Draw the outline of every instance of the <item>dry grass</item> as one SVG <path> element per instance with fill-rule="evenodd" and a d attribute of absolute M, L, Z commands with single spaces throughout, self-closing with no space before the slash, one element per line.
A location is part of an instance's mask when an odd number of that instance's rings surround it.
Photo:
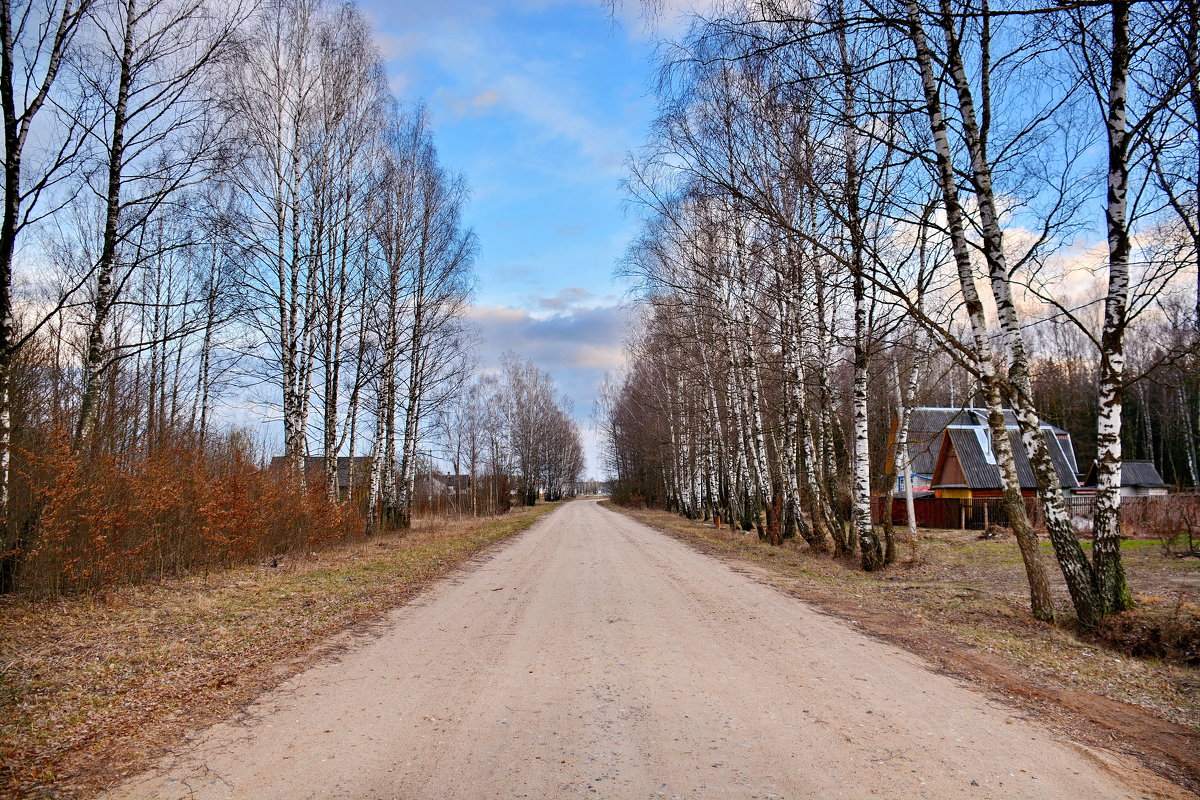
<path fill-rule="evenodd" d="M 334 634 L 360 629 L 437 577 L 496 542 L 528 528 L 555 507 L 549 504 L 486 520 L 421 519 L 405 534 L 389 534 L 278 564 L 238 568 L 195 577 L 121 589 L 93 597 L 37 603 L 7 600 L 0 607 L 0 798 L 88 796 L 112 780 L 136 772 L 196 728 L 221 717 L 338 646 Z"/>
<path fill-rule="evenodd" d="M 868 632 L 918 653 L 946 671 L 972 681 L 1069 729 L 1084 740 L 1111 747 L 1124 735 L 1123 748 L 1163 774 L 1195 789 L 1200 787 L 1200 749 L 1196 745 L 1200 724 L 1200 670 L 1150 659 L 1134 658 L 1076 635 L 1069 627 L 1056 627 L 1031 619 L 1021 557 L 1012 538 L 981 541 L 977 533 L 958 531 L 923 532 L 917 547 L 901 544 L 899 565 L 874 574 L 808 552 L 805 544 L 791 541 L 778 548 L 759 541 L 758 536 L 721 530 L 665 512 L 612 507 L 617 510 L 752 571 L 755 576 L 800 597 Z M 1131 541 L 1123 549 L 1130 584 L 1144 608 L 1194 603 L 1200 596 L 1200 563 L 1195 559 L 1174 559 L 1157 542 Z M 1065 614 L 1070 605 L 1061 579 L 1055 585 L 1057 607 Z M 1056 572 L 1047 544 L 1047 567 Z"/>

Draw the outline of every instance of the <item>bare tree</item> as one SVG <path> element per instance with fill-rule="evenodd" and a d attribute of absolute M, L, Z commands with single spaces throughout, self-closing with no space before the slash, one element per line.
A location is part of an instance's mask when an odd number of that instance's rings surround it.
<path fill-rule="evenodd" d="M 7 0 L 0 4 L 0 107 L 4 124 L 4 205 L 0 228 L 0 516 L 7 505 L 11 439 L 10 366 L 20 347 L 48 321 L 48 314 L 27 322 L 19 335 L 16 329 L 13 311 L 14 264 L 18 243 L 27 229 L 62 205 L 49 198 L 55 187 L 79 167 L 80 131 L 67 118 L 57 125 L 43 125 L 41 157 L 27 160 L 26 151 L 31 130 L 48 116 L 44 112 L 61 88 L 60 74 L 91 4 L 89 0 L 29 0 L 20 3 Z M 8 580 L 0 574 L 0 585 Z"/>
<path fill-rule="evenodd" d="M 148 223 L 179 198 L 180 192 L 213 173 L 223 142 L 221 121 L 215 117 L 211 68 L 224 56 L 245 13 L 234 7 L 217 14 L 200 0 L 110 0 L 91 9 L 95 27 L 88 31 L 89 49 L 79 52 L 73 72 L 82 94 L 75 119 L 84 128 L 96 154 L 88 184 L 98 203 L 101 222 L 92 274 L 80 404 L 75 432 L 77 448 L 89 439 L 95 423 L 104 373 L 118 360 L 146 346 L 144 342 L 113 343 L 110 333 L 111 316 L 130 278 L 148 261 L 184 244 L 145 234 Z"/>
<path fill-rule="evenodd" d="M 461 180 L 446 173 L 439 163 L 423 108 L 397 121 L 393 129 L 385 184 L 387 202 L 377 207 L 382 266 L 377 289 L 371 294 L 381 358 L 376 377 L 376 426 L 369 508 L 382 502 L 400 528 L 410 525 L 417 456 L 422 420 L 436 413 L 450 386 L 458 390 L 466 373 L 462 357 L 469 344 L 461 320 L 470 287 L 469 273 L 474 254 L 474 235 L 460 224 L 466 188 Z"/>
<path fill-rule="evenodd" d="M 578 429 L 564 409 L 565 402 L 556 399 L 553 382 L 549 375 L 510 351 L 503 356 L 501 385 L 504 421 L 517 482 L 517 489 L 522 505 L 534 505 L 541 496 L 552 502 L 575 492 L 575 485 L 583 473 L 583 449 Z"/>
<path fill-rule="evenodd" d="M 295 481 L 303 481 L 302 460 L 306 452 L 306 418 L 313 371 L 312 334 L 315 310 L 312 214 L 312 200 L 304 181 L 317 150 L 312 146 L 313 134 L 320 126 L 320 29 L 324 22 L 322 4 L 313 0 L 281 0 L 270 4 L 255 18 L 243 56 L 229 74 L 232 121 L 245 154 L 231 175 L 244 203 L 235 225 L 244 254 L 242 280 L 247 324 L 257 331 L 264 377 L 279 388 L 284 430 L 284 453 Z"/>

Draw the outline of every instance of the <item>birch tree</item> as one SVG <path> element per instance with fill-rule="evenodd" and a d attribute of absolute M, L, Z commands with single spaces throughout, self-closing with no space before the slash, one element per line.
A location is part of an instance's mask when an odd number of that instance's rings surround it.
<path fill-rule="evenodd" d="M 73 51 L 75 39 L 89 9 L 89 0 L 31 0 L 0 3 L 0 107 L 4 128 L 4 204 L 0 227 L 0 593 L 11 590 L 15 583 L 23 535 L 10 523 L 8 511 L 13 427 L 13 370 L 22 348 L 45 327 L 70 297 L 58 297 L 50 313 L 39 314 L 18 328 L 14 312 L 14 276 L 21 246 L 31 228 L 60 208 L 64 202 L 56 190 L 70 180 L 80 166 L 81 130 L 66 116 L 45 124 L 59 98 L 70 97 L 62 90 L 64 62 Z M 30 134 L 37 126 L 42 145 L 32 158 L 27 154 Z"/>
<path fill-rule="evenodd" d="M 91 282 L 80 404 L 75 432 L 77 448 L 89 439 L 95 423 L 100 390 L 105 371 L 142 343 L 114 346 L 109 334 L 110 319 L 126 284 L 144 262 L 177 245 L 143 235 L 144 227 L 185 189 L 213 173 L 223 140 L 223 126 L 215 114 L 212 68 L 223 58 L 244 13 L 235 6 L 217 13 L 199 0 L 113 0 L 96 5 L 91 12 L 95 27 L 88 30 L 89 49 L 79 52 L 73 71 L 82 95 L 76 118 L 96 155 L 89 185 L 99 204 L 100 225 Z"/>
<path fill-rule="evenodd" d="M 943 113 L 939 87 L 934 73 L 932 57 L 918 4 L 910 1 L 908 7 L 909 33 L 921 77 L 929 128 L 934 141 L 939 181 L 959 283 L 974 341 L 974 365 L 986 395 L 990 430 L 1004 490 L 1006 510 L 1021 552 L 1030 588 L 1032 613 L 1039 619 L 1054 620 L 1054 609 L 1047 578 L 1035 537 L 1029 524 L 1004 417 L 1000 383 L 993 364 L 991 344 L 982 302 L 975 283 L 974 272 L 946 120 Z M 1064 530 L 1061 514 L 1056 528 L 1051 528 L 1058 541 L 1069 535 L 1071 540 L 1061 545 L 1064 552 L 1075 556 L 1068 563 L 1069 585 L 1077 608 L 1089 609 L 1091 600 L 1088 576 L 1080 563 L 1082 553 L 1072 534 Z M 1040 483 L 1046 479 L 1047 456 L 1037 476 Z M 1010 303 L 1007 313 L 1013 314 Z"/>
<path fill-rule="evenodd" d="M 234 229 L 242 234 L 239 243 L 244 253 L 242 283 L 246 295 L 245 320 L 259 335 L 255 355 L 261 360 L 263 377 L 278 388 L 283 425 L 284 452 L 294 481 L 303 481 L 302 460 L 307 451 L 306 416 L 313 372 L 312 333 L 314 322 L 312 198 L 303 184 L 316 151 L 311 142 L 318 119 L 320 91 L 320 29 L 324 22 L 321 3 L 310 0 L 281 0 L 269 4 L 253 23 L 242 59 L 234 65 L 228 76 L 232 123 L 245 154 L 230 175 L 243 202 Z"/>
<path fill-rule="evenodd" d="M 80 130 L 66 116 L 59 125 L 40 125 L 45 140 L 38 158 L 25 158 L 31 130 L 48 116 L 46 110 L 62 93 L 60 76 L 90 5 L 90 0 L 29 0 L 0 3 L 0 108 L 4 125 L 4 205 L 0 228 L 0 518 L 7 508 L 11 437 L 10 370 L 18 349 L 49 319 L 29 320 L 18 335 L 13 314 L 13 276 L 18 244 L 29 227 L 58 208 L 52 196 L 56 186 L 68 178 L 79 166 Z M 0 574 L 0 584 L 7 583 L 6 571 Z M 9 551 L 6 532 L 4 550 Z"/>
<path fill-rule="evenodd" d="M 449 396 L 463 389 L 467 372 L 463 357 L 471 342 L 461 322 L 471 287 L 470 273 L 475 247 L 474 234 L 462 225 L 461 216 L 467 193 L 462 179 L 447 173 L 439 161 L 423 108 L 398 117 L 392 122 L 382 196 L 387 199 L 376 207 L 376 234 L 382 259 L 375 288 L 370 295 L 380 360 L 374 380 L 376 424 L 369 501 L 370 509 L 383 502 L 398 527 L 410 525 L 418 449 L 423 421 L 434 416 Z"/>
<path fill-rule="evenodd" d="M 370 194 L 380 186 L 379 172 L 375 167 L 389 100 L 381 65 L 372 43 L 372 34 L 361 14 L 351 6 L 333 9 L 319 39 L 320 54 L 315 102 L 320 111 L 313 135 L 311 162 L 303 183 L 312 199 L 313 321 L 314 368 L 321 370 L 319 394 L 324 480 L 328 499 L 338 499 L 338 455 L 350 435 L 347 425 L 358 409 L 352 408 L 343 413 L 342 390 L 349 344 L 362 335 L 349 322 L 363 310 L 354 307 L 368 269 L 371 214 L 380 208 L 370 203 Z M 350 403 L 357 403 L 357 394 L 351 389 Z"/>
<path fill-rule="evenodd" d="M 1035 534 L 1026 513 L 1004 406 L 1016 412 L 1016 435 L 1030 459 L 1040 506 L 1079 621 L 1087 629 L 1128 604 L 1118 545 L 1121 393 L 1144 376 L 1126 370 L 1123 338 L 1142 313 L 1177 318 L 1178 271 L 1195 260 L 1189 188 L 1196 173 L 1193 118 L 1195 15 L 1189 4 L 1107 4 L 1038 9 L 940 0 L 936 7 L 835 2 L 799 9 L 788 3 L 725 8 L 696 19 L 686 38 L 664 59 L 663 112 L 645 154 L 631 164 L 633 195 L 648 211 L 647 232 L 628 260 L 652 312 L 629 348 L 636 365 L 609 403 L 615 462 L 623 476 L 682 508 L 690 507 L 698 441 L 688 433 L 699 395 L 691 382 L 660 373 L 665 361 L 713 378 L 719 402 L 703 404 L 729 433 L 718 437 L 735 502 L 750 487 L 747 507 L 768 508 L 799 494 L 804 522 L 821 523 L 824 490 L 854 529 L 848 540 L 832 525 L 835 553 L 863 545 L 863 567 L 873 568 L 895 553 L 887 511 L 882 552 L 866 507 L 872 472 L 881 469 L 869 419 L 880 400 L 897 405 L 900 446 L 884 471 L 901 473 L 906 414 L 919 380 L 912 372 L 905 387 L 897 364 L 886 395 L 872 394 L 872 350 L 902 328 L 940 349 L 968 381 L 960 395 L 983 397 L 1006 510 L 1026 566 L 1034 615 L 1050 621 L 1055 614 Z M 1076 538 L 1038 412 L 1030 328 L 1058 318 L 1074 321 L 1095 347 L 1105 478 L 1090 562 Z M 1105 322 L 1095 326 L 1061 294 L 1060 260 L 1089 222 L 1094 195 L 1092 143 L 1107 141 Z M 1188 363 L 1191 345 L 1165 334 L 1141 363 Z M 931 227 L 953 258 L 931 275 L 924 257 Z M 724 204 L 733 214 L 697 225 L 688 214 L 700 202 Z M 1144 414 L 1139 439 L 1155 440 L 1149 412 Z M 1186 451 L 1193 451 L 1191 412 L 1184 410 Z M 650 408 L 665 416 L 663 428 L 640 419 Z M 706 241 L 695 231 L 705 225 L 727 237 Z M 789 476 L 816 475 L 806 493 Z M 815 385 L 801 391 L 809 356 Z M 686 324 L 692 306 L 712 310 Z M 787 331 L 813 331 L 807 342 Z M 708 275 L 713 303 L 703 303 Z M 1172 395 L 1169 408 L 1188 406 Z"/>

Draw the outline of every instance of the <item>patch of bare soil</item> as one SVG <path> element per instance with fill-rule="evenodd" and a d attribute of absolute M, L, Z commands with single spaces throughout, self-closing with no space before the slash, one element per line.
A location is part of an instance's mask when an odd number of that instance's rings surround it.
<path fill-rule="evenodd" d="M 120 588 L 100 596 L 34 603 L 6 597 L 0 604 L 0 798 L 69 798 L 87 796 L 146 765 L 181 742 L 188 733 L 224 717 L 311 664 L 330 655 L 431 582 L 500 541 L 531 526 L 556 506 L 516 510 L 504 517 L 476 520 L 421 519 L 408 532 L 385 535 L 284 563 L 239 568 L 155 584 Z"/>
<path fill-rule="evenodd" d="M 1018 551 L 1011 539 L 981 541 L 977 533 L 962 531 L 923 532 L 920 541 L 901 545 L 901 562 L 875 575 L 809 552 L 801 542 L 773 548 L 753 535 L 721 530 L 667 512 L 611 507 L 673 536 L 702 551 L 723 558 L 764 581 L 872 635 L 916 653 L 948 673 L 968 681 L 1041 718 L 1043 722 L 1080 741 L 1134 757 L 1160 775 L 1195 792 L 1200 790 L 1200 669 L 1130 656 L 1098 641 L 1079 638 L 1070 629 L 1037 622 L 1027 612 L 1027 592 Z M 1129 582 L 1142 606 L 1187 606 L 1200 592 L 1200 566 L 1192 559 L 1174 559 L 1154 542 L 1130 542 L 1123 549 Z M 1056 604 L 1064 616 L 1069 608 L 1064 586 L 1056 585 Z"/>

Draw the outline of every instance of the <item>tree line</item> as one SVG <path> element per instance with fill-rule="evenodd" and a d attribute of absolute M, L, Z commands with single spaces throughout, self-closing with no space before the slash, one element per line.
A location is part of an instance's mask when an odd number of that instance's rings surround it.
<path fill-rule="evenodd" d="M 1078 620 L 1086 628 L 1132 604 L 1120 556 L 1120 471 L 1130 452 L 1170 462 L 1174 479 L 1194 486 L 1200 416 L 1197 197 L 1200 193 L 1200 73 L 1196 56 L 1200 7 L 1188 2 L 993 3 L 988 0 L 940 0 L 935 4 L 841 0 L 804 6 L 777 2 L 739 4 L 696 19 L 684 41 L 664 55 L 659 82 L 659 114 L 647 146 L 630 160 L 629 190 L 647 220 L 622 269 L 637 281 L 644 301 L 642 325 L 628 345 L 629 367 L 606 385 L 602 401 L 618 495 L 758 531 L 773 543 L 797 534 L 814 550 L 860 559 L 865 570 L 883 568 L 897 557 L 889 501 L 881 536 L 872 522 L 871 494 L 885 491 L 879 476 L 906 475 L 907 410 L 931 403 L 985 407 L 1007 514 L 1025 562 L 1033 615 L 1048 620 L 1056 616 L 1034 526 L 1027 513 L 1003 409 L 1011 409 L 1038 485 L 1037 503 Z M 1079 542 L 1040 425 L 1046 419 L 1079 426 L 1099 471 L 1090 559 Z M 895 448 L 883 446 L 893 415 L 897 419 Z"/>
<path fill-rule="evenodd" d="M 552 502 L 576 495 L 586 467 L 581 431 L 570 415 L 571 403 L 566 396 L 559 396 L 551 376 L 513 352 L 504 353 L 498 373 L 481 375 L 439 415 L 437 429 L 443 452 L 442 458 L 460 478 L 461 489 L 455 498 L 461 511 L 477 515 L 504 511 L 512 501 L 531 506 L 541 499 Z"/>
<path fill-rule="evenodd" d="M 440 160 L 427 112 L 394 96 L 367 20 L 354 4 L 322 0 L 1 0 L 0 5 L 0 105 L 4 123 L 4 203 L 0 237 L 0 591 L 12 590 L 40 569 L 42 587 L 94 586 L 112 577 L 186 570 L 212 553 L 234 560 L 283 546 L 410 524 L 422 440 L 469 390 L 474 339 L 464 315 L 474 283 L 475 236 L 462 221 L 468 186 Z M 252 441 L 226 423 L 234 415 L 265 404 L 282 427 L 282 468 L 267 475 Z M 540 485 L 548 495 L 565 493 L 577 474 L 538 464 Z M 339 455 L 370 464 L 359 485 L 339 475 Z M 559 419 L 548 413 L 534 422 L 564 437 Z M 508 495 L 487 504 L 488 511 L 508 507 Z M 536 480 L 522 471 L 522 488 Z"/>

